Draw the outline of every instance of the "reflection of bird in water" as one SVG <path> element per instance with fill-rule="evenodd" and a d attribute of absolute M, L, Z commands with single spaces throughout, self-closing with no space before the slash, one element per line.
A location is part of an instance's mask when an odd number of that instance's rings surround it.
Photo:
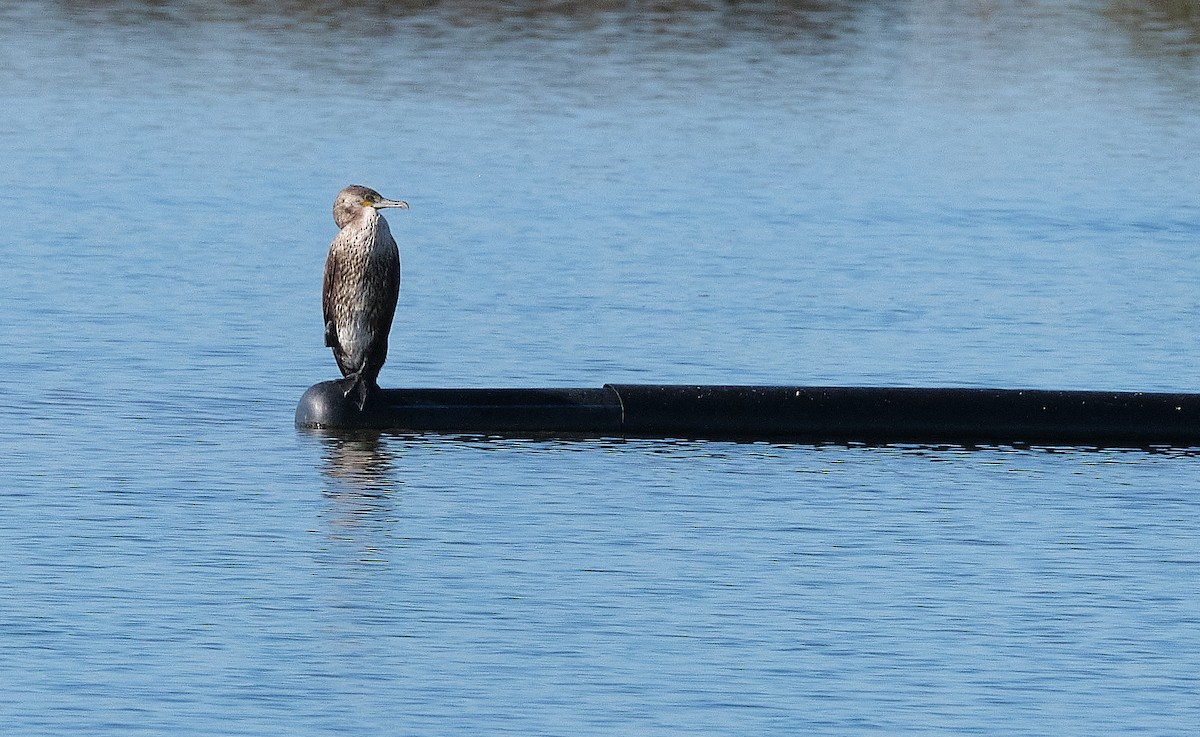
<path fill-rule="evenodd" d="M 377 433 L 325 435 L 314 433 L 322 440 L 325 452 L 325 466 L 322 473 L 345 489 L 364 494 L 380 494 L 388 492 L 396 482 L 392 463 L 393 455 Z"/>
<path fill-rule="evenodd" d="M 394 450 L 388 447 L 386 440 L 376 433 L 330 434 L 312 431 L 312 436 L 320 440 L 323 450 L 324 461 L 322 472 L 329 482 L 322 492 L 328 503 L 321 516 L 326 522 L 328 535 L 345 543 L 357 541 L 366 545 L 360 552 L 361 560 L 378 560 L 387 548 L 371 531 L 389 532 L 396 517 L 394 493 L 403 483 L 394 467 Z"/>
<path fill-rule="evenodd" d="M 335 199 L 333 214 L 340 231 L 331 244 L 324 271 L 323 302 L 325 345 L 331 348 L 341 373 L 350 380 L 344 396 L 352 396 L 361 411 L 370 395 L 377 388 L 376 380 L 387 355 L 389 333 L 397 302 L 400 279 L 400 258 L 397 246 L 387 223 L 377 210 L 388 207 L 409 208 L 406 202 L 386 199 L 373 190 L 359 185 L 351 185 L 342 190 Z"/>

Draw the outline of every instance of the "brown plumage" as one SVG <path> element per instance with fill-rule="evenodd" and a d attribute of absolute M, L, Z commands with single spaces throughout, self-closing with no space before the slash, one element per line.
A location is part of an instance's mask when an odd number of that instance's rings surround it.
<path fill-rule="evenodd" d="M 347 397 L 353 395 L 360 410 L 364 407 L 370 394 L 378 388 L 376 381 L 387 355 L 389 333 L 397 302 L 400 280 L 400 258 L 397 246 L 386 221 L 377 210 L 384 208 L 409 208 L 406 202 L 386 199 L 367 187 L 351 185 L 340 192 L 335 200 L 333 214 L 340 231 L 331 244 L 324 271 L 323 310 L 325 325 L 325 345 L 331 348 L 341 373 L 350 380 L 345 391 Z"/>

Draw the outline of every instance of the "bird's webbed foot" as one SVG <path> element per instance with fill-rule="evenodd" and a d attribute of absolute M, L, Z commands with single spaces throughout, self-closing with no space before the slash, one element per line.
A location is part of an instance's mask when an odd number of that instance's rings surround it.
<path fill-rule="evenodd" d="M 346 387 L 343 392 L 344 397 L 354 403 L 360 412 L 363 411 L 371 396 L 373 388 L 371 382 L 365 379 L 360 372 L 346 378 Z"/>

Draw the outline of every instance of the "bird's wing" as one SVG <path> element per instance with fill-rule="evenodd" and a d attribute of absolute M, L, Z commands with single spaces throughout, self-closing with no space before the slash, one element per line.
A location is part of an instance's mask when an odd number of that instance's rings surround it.
<path fill-rule="evenodd" d="M 382 322 L 383 328 L 383 333 L 385 337 L 389 334 L 397 305 L 401 276 L 399 255 L 397 250 L 394 258 L 388 260 L 384 278 L 384 297 L 382 301 L 383 318 Z"/>
<path fill-rule="evenodd" d="M 334 286 L 339 274 L 339 260 L 333 257 L 332 252 L 326 261 L 324 271 L 322 298 L 324 325 L 324 340 L 327 347 L 338 348 L 334 310 Z"/>

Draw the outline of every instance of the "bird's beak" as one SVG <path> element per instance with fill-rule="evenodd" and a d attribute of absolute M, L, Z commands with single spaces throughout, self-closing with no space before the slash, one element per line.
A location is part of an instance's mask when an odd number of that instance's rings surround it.
<path fill-rule="evenodd" d="M 408 203 L 404 201 L 381 199 L 379 202 L 374 204 L 374 207 L 378 209 L 387 208 L 393 208 L 408 209 L 409 207 Z"/>

